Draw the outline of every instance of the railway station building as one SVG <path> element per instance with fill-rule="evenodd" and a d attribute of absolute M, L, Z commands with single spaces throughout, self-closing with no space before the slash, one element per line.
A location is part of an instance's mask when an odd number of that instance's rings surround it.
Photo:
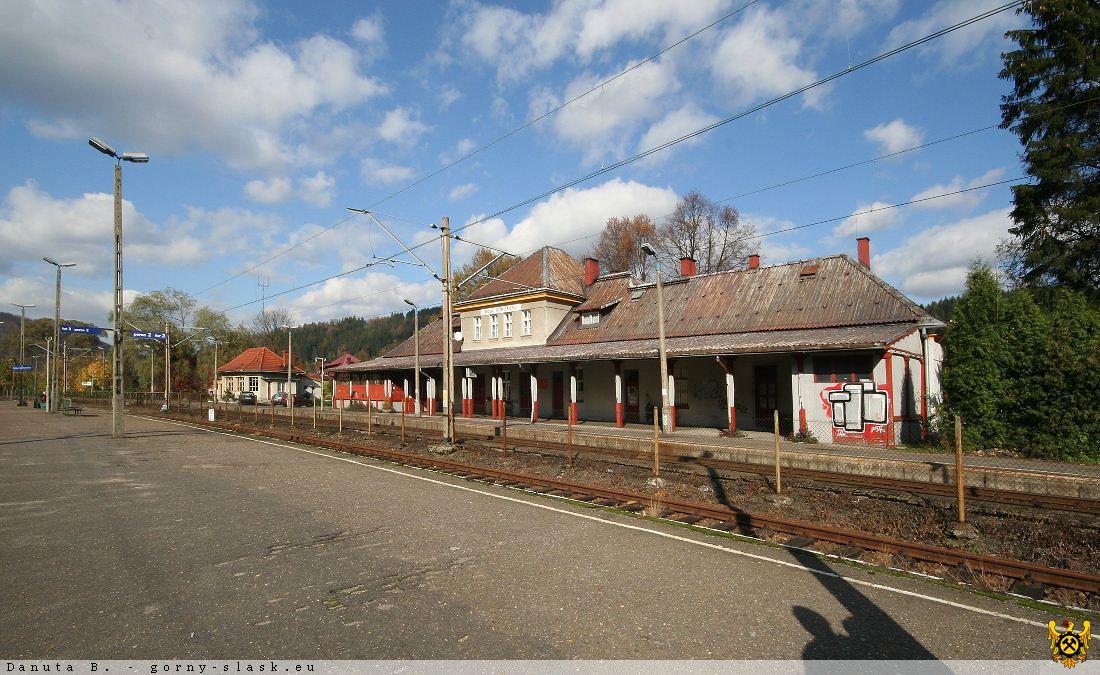
<path fill-rule="evenodd" d="M 937 337 L 944 325 L 870 270 L 870 240 L 860 238 L 856 258 L 841 254 L 763 267 L 753 255 L 746 269 L 697 275 L 695 260 L 681 259 L 679 275 L 662 283 L 672 427 L 704 427 L 733 430 L 772 430 L 775 410 L 784 434 L 813 431 L 820 442 L 893 444 L 922 438 L 939 391 L 942 349 Z M 420 329 L 421 414 L 442 414 L 442 341 L 453 335 L 455 358 L 455 414 L 627 425 L 652 422 L 655 408 L 661 405 L 656 288 L 653 281 L 643 282 L 625 273 L 602 273 L 596 259 L 578 261 L 564 251 L 546 246 L 456 304 L 451 322 L 437 321 Z M 361 401 L 372 406 L 414 413 L 414 337 L 380 357 L 334 368 L 337 404 Z"/>

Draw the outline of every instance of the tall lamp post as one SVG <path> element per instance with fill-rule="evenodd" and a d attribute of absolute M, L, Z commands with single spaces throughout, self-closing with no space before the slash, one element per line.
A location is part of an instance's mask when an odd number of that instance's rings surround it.
<path fill-rule="evenodd" d="M 321 393 L 320 400 L 320 408 L 324 409 L 324 384 L 325 380 L 324 375 L 325 357 L 319 356 L 314 359 L 315 362 L 320 362 Z M 314 416 L 316 422 L 316 415 L 317 401 L 314 399 L 314 409 L 315 407 Z"/>
<path fill-rule="evenodd" d="M 417 305 L 408 299 L 404 299 L 404 302 L 413 308 L 414 316 L 414 370 L 415 384 L 414 388 L 415 394 L 415 405 L 416 415 L 420 416 L 421 412 L 420 371 L 420 364 L 419 360 L 420 352 L 419 327 L 419 321 L 418 319 L 419 309 Z"/>
<path fill-rule="evenodd" d="M 663 298 L 662 267 L 655 248 L 647 241 L 641 244 L 641 250 L 643 254 L 653 256 L 656 268 L 656 280 L 658 315 L 659 354 L 660 366 L 661 408 L 661 424 L 666 433 L 671 429 L 671 411 L 669 405 L 669 385 L 664 321 Z"/>
<path fill-rule="evenodd" d="M 290 423 L 293 428 L 294 425 L 294 396 L 291 392 L 292 382 L 292 364 L 293 360 L 292 345 L 292 330 L 301 326 L 284 324 L 280 327 L 286 328 L 288 332 L 287 371 L 287 403 L 290 414 Z"/>
<path fill-rule="evenodd" d="M 218 350 L 222 341 L 218 340 L 212 336 L 207 336 L 206 341 L 214 346 L 214 357 L 212 377 L 212 395 L 213 401 L 212 406 L 216 411 L 219 398 L 218 363 Z"/>
<path fill-rule="evenodd" d="M 122 328 L 123 292 L 122 221 L 121 162 L 146 163 L 150 160 L 146 153 L 130 152 L 119 154 L 110 145 L 99 139 L 94 137 L 89 140 L 89 145 L 114 159 L 116 163 L 114 174 L 114 283 L 113 294 L 114 300 L 113 323 L 112 374 L 112 437 L 118 439 L 124 437 L 123 364 L 123 333 Z"/>
<path fill-rule="evenodd" d="M 37 307 L 33 304 L 27 304 L 11 303 L 15 306 L 20 307 L 21 311 L 20 318 L 20 347 L 19 351 L 20 365 L 23 365 L 25 358 L 25 309 Z M 18 406 L 26 406 L 24 375 L 20 370 L 20 381 L 19 386 L 20 390 Z"/>
<path fill-rule="evenodd" d="M 55 300 L 54 334 L 53 339 L 55 353 L 59 348 L 60 343 L 60 318 L 61 296 L 62 268 L 73 267 L 77 263 L 59 263 L 51 258 L 43 257 L 44 261 L 56 267 Z M 53 414 L 58 411 L 57 396 L 59 385 L 59 374 L 60 370 L 57 366 L 55 357 L 55 362 L 48 386 L 51 392 L 49 397 L 50 401 L 48 411 Z"/>

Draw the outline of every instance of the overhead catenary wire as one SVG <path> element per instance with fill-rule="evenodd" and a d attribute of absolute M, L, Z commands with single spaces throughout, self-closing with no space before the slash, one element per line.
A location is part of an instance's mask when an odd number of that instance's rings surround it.
<path fill-rule="evenodd" d="M 881 53 L 854 65 L 751 107 L 745 110 L 661 144 L 533 196 L 486 216 L 474 220 L 460 227 L 452 229 L 452 233 L 456 233 L 504 214 L 659 152 L 806 92 L 849 74 L 860 70 L 1017 6 L 1022 2 L 1017 0 L 981 13 Z M 269 297 L 275 298 L 366 269 L 378 263 L 371 263 L 366 265 L 285 290 Z M 405 248 L 386 257 L 391 258 L 429 244 L 431 239 Z M 223 311 L 230 311 L 254 304 L 259 301 L 253 300 L 229 308 Z"/>
<path fill-rule="evenodd" d="M 645 65 L 752 6 L 761 0 L 749 0 L 749 1 L 653 54 L 637 62 L 614 75 L 601 81 L 588 89 L 485 144 L 478 147 L 439 168 L 419 178 L 368 206 L 369 210 L 413 188 L 517 134 L 606 86 Z M 292 250 L 335 229 L 351 219 L 345 218 L 298 242 L 289 246 L 260 262 L 196 293 L 201 295 L 282 256 Z M 403 218 L 397 218 L 411 222 L 416 222 Z"/>
<path fill-rule="evenodd" d="M 1005 11 L 1022 3 L 1019 0 L 992 9 L 889 50 L 851 66 L 737 113 L 621 160 L 535 195 L 454 229 L 458 232 L 484 222 L 552 195 L 702 135 L 722 126 L 750 115 L 877 63 Z"/>

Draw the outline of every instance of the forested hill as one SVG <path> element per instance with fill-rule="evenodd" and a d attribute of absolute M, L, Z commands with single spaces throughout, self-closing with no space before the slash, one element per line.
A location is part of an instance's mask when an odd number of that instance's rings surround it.
<path fill-rule="evenodd" d="M 412 335 L 414 330 L 413 311 L 405 313 L 397 313 L 388 316 L 371 318 L 349 317 L 322 322 L 308 323 L 294 330 L 293 341 L 296 362 L 306 363 L 318 356 L 334 359 L 347 351 L 361 359 L 373 358 L 384 353 Z M 268 346 L 280 354 L 286 347 L 285 330 L 266 341 Z M 440 307 L 422 309 L 420 313 L 420 324 L 422 328 L 439 316 Z"/>
<path fill-rule="evenodd" d="M 935 317 L 949 323 L 952 318 L 954 308 L 959 299 L 959 296 L 951 296 L 925 304 L 923 308 Z"/>

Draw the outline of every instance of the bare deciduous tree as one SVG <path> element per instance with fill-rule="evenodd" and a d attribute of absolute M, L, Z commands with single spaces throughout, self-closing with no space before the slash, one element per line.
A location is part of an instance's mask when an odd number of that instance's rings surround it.
<path fill-rule="evenodd" d="M 694 189 L 680 200 L 673 214 L 658 228 L 656 242 L 664 263 L 672 270 L 678 269 L 680 259 L 687 256 L 696 260 L 699 273 L 717 272 L 745 267 L 749 255 L 759 252 L 759 241 L 746 239 L 756 234 L 753 224 L 741 223 L 738 211 L 731 206 L 719 206 Z"/>
<path fill-rule="evenodd" d="M 631 217 L 613 217 L 607 221 L 598 241 L 590 252 L 590 256 L 599 260 L 606 269 L 612 272 L 629 272 L 636 278 L 645 279 L 651 262 L 640 252 L 641 242 L 656 240 L 657 230 L 650 216 L 642 214 Z"/>
<path fill-rule="evenodd" d="M 454 276 L 456 285 L 455 300 L 460 301 L 469 297 L 477 290 L 508 270 L 521 259 L 506 255 L 499 258 L 497 253 L 489 249 L 479 248 L 469 262 L 454 272 Z M 477 272 L 477 277 L 466 281 Z"/>

